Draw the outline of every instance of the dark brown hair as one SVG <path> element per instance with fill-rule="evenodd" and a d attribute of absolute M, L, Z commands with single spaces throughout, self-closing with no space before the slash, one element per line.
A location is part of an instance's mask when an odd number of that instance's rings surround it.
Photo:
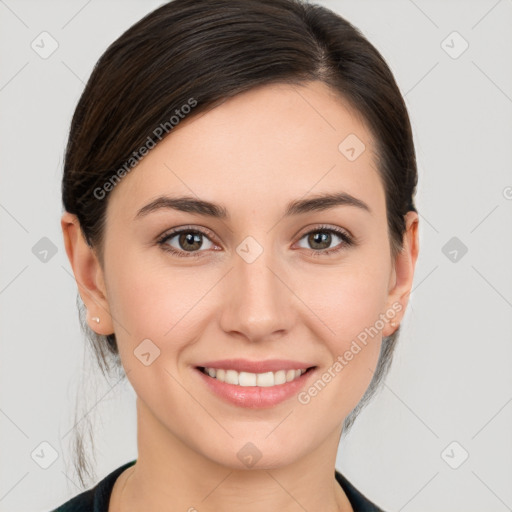
<path fill-rule="evenodd" d="M 364 121 L 375 139 L 377 166 L 385 190 L 390 249 L 393 260 L 402 248 L 406 212 L 416 210 L 413 200 L 417 183 L 417 172 L 412 132 L 405 104 L 391 71 L 381 55 L 360 31 L 339 15 L 324 7 L 299 0 L 175 0 L 161 6 L 137 22 L 111 44 L 96 64 L 81 96 L 72 119 L 65 156 L 62 192 L 64 209 L 78 217 L 84 237 L 102 262 L 103 232 L 108 196 L 99 198 L 98 190 L 105 190 L 105 184 L 113 179 L 140 148 L 153 138 L 157 127 L 165 125 L 193 97 L 195 104 L 189 116 L 197 115 L 240 93 L 260 85 L 275 83 L 301 84 L 317 79 L 328 85 L 349 103 Z M 84 319 L 84 305 L 77 296 L 82 325 L 104 375 L 112 370 L 122 373 L 115 335 L 99 336 L 89 329 Z M 344 432 L 348 431 L 359 411 L 369 400 L 388 371 L 399 330 L 383 340 L 377 369 L 364 396 L 344 421 Z M 87 464 L 82 438 L 76 434 L 75 465 L 82 483 Z"/>

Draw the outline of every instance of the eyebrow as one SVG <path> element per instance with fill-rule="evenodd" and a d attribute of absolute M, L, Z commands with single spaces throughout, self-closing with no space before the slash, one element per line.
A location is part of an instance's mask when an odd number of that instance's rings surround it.
<path fill-rule="evenodd" d="M 142 218 L 150 213 L 164 209 L 169 209 L 201 215 L 219 219 L 229 219 L 230 216 L 226 208 L 222 205 L 188 196 L 173 197 L 167 196 L 160 196 L 143 207 L 136 214 L 135 219 Z M 291 201 L 287 206 L 285 212 L 284 217 L 303 214 L 310 212 L 324 211 L 339 206 L 350 206 L 358 208 L 372 214 L 371 209 L 365 202 L 345 192 L 317 195 L 308 199 L 303 199 Z"/>

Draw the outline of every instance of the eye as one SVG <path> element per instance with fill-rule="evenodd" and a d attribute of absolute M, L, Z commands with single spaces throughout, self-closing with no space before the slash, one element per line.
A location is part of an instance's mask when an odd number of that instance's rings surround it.
<path fill-rule="evenodd" d="M 206 249 L 210 249 L 215 246 L 208 237 L 207 233 L 195 228 L 194 229 L 185 227 L 186 228 L 176 229 L 163 235 L 157 242 L 163 249 L 179 257 L 199 257 L 202 251 L 197 250 L 204 247 L 204 240 L 207 239 Z"/>
<path fill-rule="evenodd" d="M 175 229 L 162 235 L 157 242 L 164 250 L 179 257 L 201 257 L 204 251 L 199 249 L 212 249 L 216 247 L 214 243 L 210 240 L 210 235 L 205 231 L 196 228 L 184 227 L 179 229 Z M 318 256 L 334 254 L 350 246 L 355 245 L 353 238 L 346 232 L 342 229 L 325 226 L 320 226 L 303 235 L 300 239 L 311 245 L 312 249 L 311 256 Z M 332 235 L 342 241 L 332 248 L 329 247 L 334 240 Z"/>
<path fill-rule="evenodd" d="M 343 230 L 326 226 L 320 226 L 302 236 L 300 240 L 304 240 L 313 248 L 312 256 L 318 256 L 334 254 L 342 250 L 347 247 L 354 245 L 354 242 L 351 236 Z M 333 236 L 339 239 L 343 242 L 337 244 L 334 248 L 329 248 L 329 247 L 333 241 Z"/>

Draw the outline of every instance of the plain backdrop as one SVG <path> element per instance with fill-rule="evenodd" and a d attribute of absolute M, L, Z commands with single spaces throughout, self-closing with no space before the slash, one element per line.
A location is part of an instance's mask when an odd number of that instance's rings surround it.
<path fill-rule="evenodd" d="M 365 494 L 388 512 L 463 511 L 501 512 L 512 509 L 512 228 L 512 1 L 336 0 L 318 2 L 336 11 L 358 27 L 386 58 L 405 98 L 413 126 L 419 170 L 419 185 L 416 200 L 420 215 L 420 251 L 413 290 L 389 378 L 340 444 L 336 466 Z M 105 384 L 87 360 L 75 303 L 77 289 L 64 249 L 60 228 L 62 160 L 71 116 L 93 65 L 113 40 L 162 1 L 40 1 L 0 0 L 0 191 L 1 261 L 0 269 L 1 403 L 0 511 L 8 512 L 47 511 L 80 492 L 71 462 L 71 442 L 77 389 L 84 382 L 97 450 L 96 480 L 137 456 L 134 393 L 129 385 Z M 40 244 L 53 249 L 41 260 Z"/>

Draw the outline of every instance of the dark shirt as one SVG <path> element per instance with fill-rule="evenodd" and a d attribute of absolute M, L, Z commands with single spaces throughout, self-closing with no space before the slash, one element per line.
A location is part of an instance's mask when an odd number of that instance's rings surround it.
<path fill-rule="evenodd" d="M 109 501 L 114 484 L 116 480 L 125 469 L 135 464 L 136 459 L 121 466 L 109 474 L 94 487 L 76 496 L 50 512 L 108 512 Z M 355 512 L 384 512 L 362 494 L 339 472 L 335 470 L 335 475 L 336 479 L 343 489 Z"/>

